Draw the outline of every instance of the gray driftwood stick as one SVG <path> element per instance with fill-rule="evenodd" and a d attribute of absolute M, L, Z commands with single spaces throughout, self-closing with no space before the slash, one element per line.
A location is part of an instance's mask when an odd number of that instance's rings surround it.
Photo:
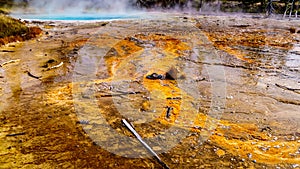
<path fill-rule="evenodd" d="M 128 120 L 122 119 L 122 122 L 127 128 L 138 140 L 154 157 L 165 169 L 169 169 L 169 168 L 160 158 L 149 145 L 145 142 L 144 142 L 142 138 L 135 130 L 130 124 L 129 122 L 126 121 Z"/>

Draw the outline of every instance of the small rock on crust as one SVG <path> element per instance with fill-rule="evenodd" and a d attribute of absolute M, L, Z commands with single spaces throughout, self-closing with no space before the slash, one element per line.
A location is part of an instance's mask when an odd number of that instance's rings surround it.
<path fill-rule="evenodd" d="M 146 78 L 148 79 L 155 80 L 159 79 L 163 79 L 163 76 L 156 73 L 152 73 L 151 75 L 147 75 Z"/>

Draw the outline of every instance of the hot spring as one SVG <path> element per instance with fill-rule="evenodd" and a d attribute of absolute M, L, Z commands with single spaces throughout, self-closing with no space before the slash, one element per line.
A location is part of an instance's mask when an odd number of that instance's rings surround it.
<path fill-rule="evenodd" d="M 83 21 L 106 20 L 111 20 L 128 19 L 132 18 L 136 19 L 138 16 L 138 12 L 132 8 L 132 5 L 129 0 L 120 0 L 116 1 L 104 0 L 53 0 L 51 1 L 31 0 L 24 6 L 20 5 L 15 7 L 14 12 L 12 15 L 14 17 L 27 20 L 58 21 Z M 22 4 L 20 0 L 15 0 L 15 4 Z"/>
<path fill-rule="evenodd" d="M 12 14 L 13 17 L 18 18 L 25 20 L 29 20 L 48 21 L 99 21 L 108 20 L 135 19 L 141 18 L 142 15 L 140 14 L 128 14 L 124 13 L 120 14 L 107 13 L 109 14 L 101 13 L 92 13 L 94 14 L 85 13 L 71 14 L 63 13 L 61 14 Z"/>

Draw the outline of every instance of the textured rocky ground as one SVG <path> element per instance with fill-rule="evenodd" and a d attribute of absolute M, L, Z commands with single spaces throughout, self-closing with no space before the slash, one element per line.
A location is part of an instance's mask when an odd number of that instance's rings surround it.
<path fill-rule="evenodd" d="M 298 27 L 299 21 L 256 18 L 249 16 L 192 16 L 176 14 L 154 14 L 149 19 L 86 23 L 69 23 L 53 22 L 35 23 L 43 28 L 44 33 L 39 39 L 2 46 L 0 56 L 0 95 L 1 99 L 0 106 L 0 168 L 161 168 L 159 164 L 151 158 L 127 158 L 123 156 L 143 157 L 148 154 L 132 137 L 125 127 L 121 125 L 121 119 L 125 118 L 132 122 L 139 133 L 171 168 L 298 168 L 300 163 L 299 115 L 300 97 L 300 80 L 299 73 L 300 55 Z M 153 73 L 161 74 L 163 78 L 149 79 Z"/>

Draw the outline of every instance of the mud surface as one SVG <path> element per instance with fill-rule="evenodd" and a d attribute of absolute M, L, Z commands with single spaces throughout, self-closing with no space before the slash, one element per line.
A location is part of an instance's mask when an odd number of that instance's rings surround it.
<path fill-rule="evenodd" d="M 161 168 L 160 164 L 156 162 L 121 123 L 122 118 L 129 120 L 138 132 L 170 168 L 299 168 L 300 162 L 300 50 L 300 36 L 297 32 L 300 25 L 299 21 L 294 21 L 246 17 L 222 16 L 184 16 L 172 14 L 160 14 L 147 19 L 122 21 L 79 23 L 47 22 L 34 24 L 43 28 L 44 34 L 37 39 L 20 43 L 13 43 L 0 47 L 0 168 Z"/>

